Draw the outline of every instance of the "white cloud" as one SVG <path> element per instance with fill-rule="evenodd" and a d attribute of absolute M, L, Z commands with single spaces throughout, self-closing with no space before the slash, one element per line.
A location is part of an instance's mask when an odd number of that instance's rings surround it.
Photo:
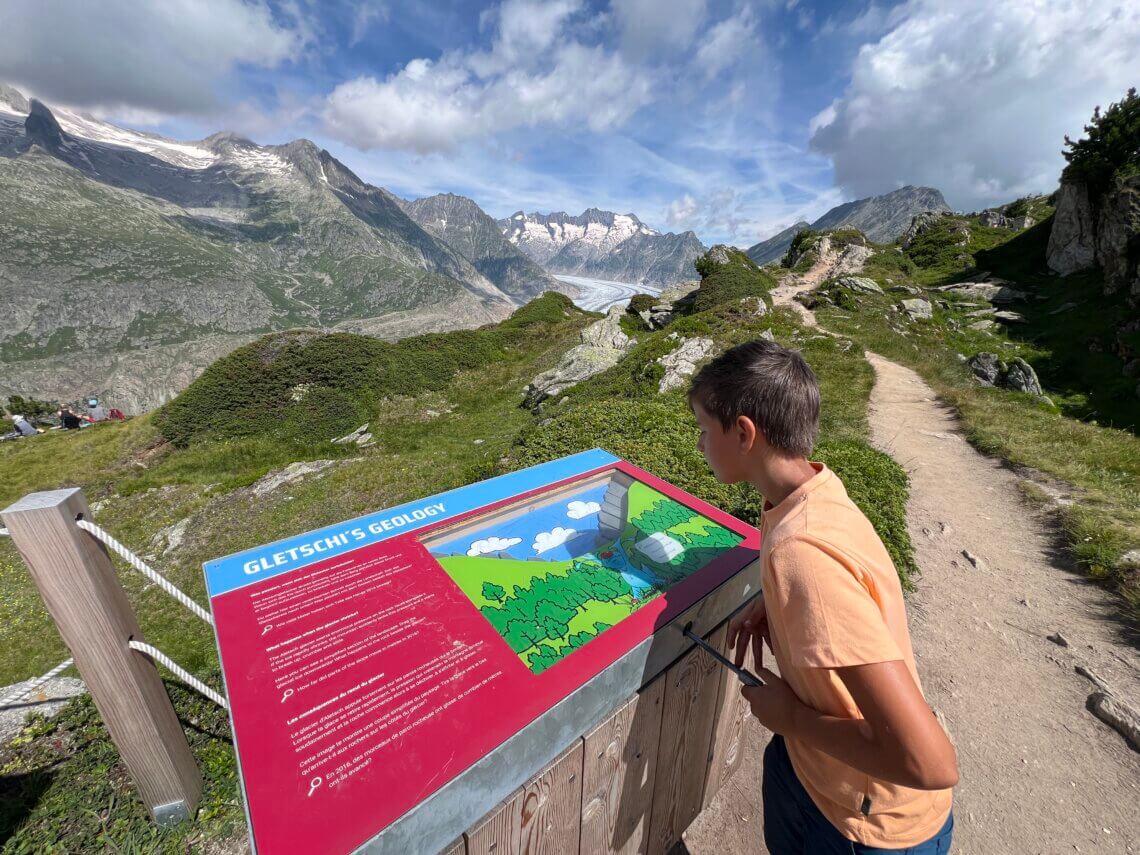
<path fill-rule="evenodd" d="M 159 3 L 138 3 L 131 0 L 107 0 L 95 4 L 84 0 L 42 0 L 32 3 L 5 3 L 0 13 L 4 47 L 0 52 L 0 79 L 21 86 L 50 101 L 108 110 L 128 108 L 166 114 L 203 113 L 219 106 L 216 91 L 235 68 L 242 65 L 274 68 L 300 55 L 313 37 L 298 14 L 274 13 L 265 0 L 169 0 Z"/>
<path fill-rule="evenodd" d="M 864 45 L 856 58 L 846 93 L 812 120 L 811 146 L 832 159 L 837 182 L 852 196 L 866 196 L 912 182 L 942 188 L 952 206 L 969 211 L 1054 186 L 1064 162 L 1060 154 L 1064 133 L 1079 135 L 1094 106 L 1119 99 L 1135 81 L 1136 45 L 1140 43 L 1140 5 L 1112 0 L 1037 2 L 1033 0 L 1009 0 L 998 5 L 980 0 L 962 0 L 950 6 L 935 0 L 911 0 L 889 16 L 898 24 L 877 43 Z"/>
<path fill-rule="evenodd" d="M 567 516 L 572 519 L 581 519 L 587 516 L 597 514 L 601 509 L 600 503 L 596 502 L 587 502 L 579 500 L 568 502 L 567 509 Z"/>
<path fill-rule="evenodd" d="M 504 538 L 493 536 L 488 538 L 478 540 L 472 543 L 465 554 L 472 557 L 496 552 L 505 551 L 522 542 L 520 538 Z"/>
<path fill-rule="evenodd" d="M 612 9 L 620 29 L 623 49 L 631 56 L 639 58 L 657 54 L 686 49 L 691 45 L 706 16 L 706 0 L 613 0 Z"/>
<path fill-rule="evenodd" d="M 568 33 L 570 18 L 579 10 L 579 0 L 540 3 L 535 0 L 507 0 L 493 17 L 498 31 L 489 51 L 446 51 L 438 60 L 416 59 L 382 81 L 367 75 L 338 85 L 328 97 L 323 117 L 331 134 L 359 148 L 386 147 L 425 153 L 450 150 L 467 140 L 487 137 L 517 128 L 541 126 L 587 128 L 597 133 L 623 124 L 651 98 L 651 77 L 644 69 L 627 64 L 620 54 L 579 41 Z"/>
<path fill-rule="evenodd" d="M 353 47 L 362 41 L 376 22 L 389 20 L 390 10 L 384 2 L 364 2 L 355 8 L 352 17 L 351 31 L 349 35 L 348 46 Z"/>
<path fill-rule="evenodd" d="M 557 526 L 548 532 L 541 532 L 537 533 L 532 547 L 537 554 L 541 554 L 551 549 L 553 549 L 565 543 L 572 535 L 577 534 L 575 529 Z"/>
<path fill-rule="evenodd" d="M 719 22 L 710 28 L 696 54 L 696 63 L 704 72 L 707 78 L 713 78 L 722 71 L 735 65 L 749 47 L 759 49 L 755 38 L 753 13 L 750 7 L 744 7 L 736 14 Z"/>
<path fill-rule="evenodd" d="M 665 218 L 669 227 L 674 229 L 687 230 L 691 228 L 699 208 L 698 204 L 693 196 L 687 193 L 680 198 L 673 200 L 668 207 Z"/>

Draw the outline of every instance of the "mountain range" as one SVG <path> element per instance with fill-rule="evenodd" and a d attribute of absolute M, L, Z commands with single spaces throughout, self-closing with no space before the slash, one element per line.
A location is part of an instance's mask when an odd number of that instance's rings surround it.
<path fill-rule="evenodd" d="M 746 253 L 752 260 L 761 265 L 781 260 L 798 232 L 806 227 L 816 231 L 846 227 L 860 229 L 870 240 L 881 243 L 888 243 L 899 238 L 909 225 L 914 215 L 927 211 L 951 211 L 941 192 L 933 188 L 908 185 L 889 193 L 845 203 L 831 209 L 812 223 L 801 221 L 748 248 Z"/>
<path fill-rule="evenodd" d="M 164 402 L 218 356 L 265 332 L 296 327 L 339 329 L 393 338 L 419 332 L 474 326 L 504 318 L 521 303 L 557 284 L 498 237 L 501 262 L 487 248 L 468 259 L 452 230 L 421 227 L 392 193 L 364 182 L 330 154 L 306 140 L 265 147 L 231 134 L 217 134 L 199 142 L 184 143 L 124 129 L 66 109 L 54 110 L 8 87 L 0 88 L 0 302 L 0 394 L 16 392 L 60 399 L 109 393 L 123 410 L 142 411 Z M 479 210 L 482 232 L 494 222 Z"/>
<path fill-rule="evenodd" d="M 645 225 L 633 214 L 621 214 L 590 208 L 580 215 L 571 216 L 564 212 L 547 214 L 518 212 L 498 222 L 507 239 L 526 255 L 552 273 L 593 278 L 661 287 L 696 278 L 693 261 L 707 250 L 692 231 L 663 234 Z"/>
<path fill-rule="evenodd" d="M 449 192 L 402 203 L 405 212 L 422 227 L 472 262 L 475 268 L 511 297 L 524 302 L 547 290 L 556 290 L 574 294 L 573 287 L 556 279 L 524 254 L 505 237 L 498 223 L 470 199 Z"/>

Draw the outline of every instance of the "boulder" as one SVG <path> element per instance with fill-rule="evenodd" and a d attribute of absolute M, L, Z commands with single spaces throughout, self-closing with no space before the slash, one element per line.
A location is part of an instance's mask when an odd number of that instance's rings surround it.
<path fill-rule="evenodd" d="M 705 337 L 697 337 L 684 340 L 680 346 L 657 360 L 666 370 L 659 384 L 659 392 L 663 393 L 675 389 L 684 387 L 689 377 L 695 372 L 697 363 L 707 357 L 714 347 L 713 339 Z"/>
<path fill-rule="evenodd" d="M 835 280 L 834 284 L 839 287 L 846 288 L 853 291 L 867 293 L 884 294 L 882 288 L 875 282 L 869 278 L 850 276 L 845 276 Z"/>
<path fill-rule="evenodd" d="M 742 298 L 739 302 L 743 309 L 748 313 L 756 317 L 761 317 L 768 313 L 769 308 L 762 297 L 758 296 L 750 296 Z"/>
<path fill-rule="evenodd" d="M 901 301 L 901 306 L 908 316 L 914 319 L 931 319 L 933 316 L 932 306 L 930 302 L 923 299 L 914 298 Z"/>
<path fill-rule="evenodd" d="M 579 344 L 563 355 L 557 366 L 536 376 L 526 388 L 523 406 L 533 409 L 547 399 L 582 381 L 613 367 L 636 342 L 625 334 L 620 325 L 620 318 L 625 310 L 620 305 L 611 307 L 604 318 L 588 326 L 581 331 Z"/>
<path fill-rule="evenodd" d="M 325 459 L 324 460 L 304 461 L 296 462 L 280 470 L 268 473 L 252 485 L 251 492 L 256 498 L 268 495 L 286 484 L 297 481 L 307 476 L 320 472 L 336 463 L 336 461 Z"/>
<path fill-rule="evenodd" d="M 995 303 L 1004 303 L 1020 301 L 1027 299 L 1029 293 L 993 281 L 989 282 L 963 282 L 939 287 L 935 290 L 953 292 L 960 295 L 980 299 Z"/>
<path fill-rule="evenodd" d="M 342 445 L 355 444 L 360 444 L 369 441 L 363 437 L 371 438 L 371 434 L 367 432 L 370 424 L 366 423 L 354 431 L 344 436 L 330 440 L 334 444 Z"/>
<path fill-rule="evenodd" d="M 902 236 L 901 245 L 903 249 L 909 248 L 915 239 L 938 224 L 945 214 L 938 211 L 926 211 L 918 214 L 913 217 L 910 225 Z"/>
<path fill-rule="evenodd" d="M 1043 393 L 1039 380 L 1032 366 L 1020 357 L 1015 357 L 1009 367 L 1002 382 L 1006 388 L 1039 396 Z"/>
<path fill-rule="evenodd" d="M 68 703 L 70 698 L 87 692 L 85 684 L 81 679 L 69 677 L 55 677 L 21 696 L 21 691 L 31 690 L 34 685 L 35 678 L 0 688 L 0 698 L 19 696 L 18 701 L 0 709 L 0 744 L 5 744 L 24 727 L 26 718 L 31 714 L 38 714 L 50 719 L 58 715 Z"/>
<path fill-rule="evenodd" d="M 987 210 L 980 213 L 979 220 L 982 225 L 988 227 L 1007 227 L 1008 220 L 1003 214 L 995 210 Z"/>
<path fill-rule="evenodd" d="M 999 382 L 1005 367 L 996 354 L 988 352 L 980 352 L 967 360 L 967 365 L 981 384 L 988 386 L 996 386 Z"/>
<path fill-rule="evenodd" d="M 874 254 L 874 250 L 868 246 L 857 244 L 849 244 L 843 250 L 831 271 L 832 275 L 851 274 L 861 272 L 867 260 Z"/>
<path fill-rule="evenodd" d="M 1016 230 L 1022 230 L 1033 225 L 1035 221 L 1031 216 L 1027 215 L 1012 217 L 1006 216 L 1003 210 L 988 210 L 982 212 L 978 217 L 983 226 Z"/>
<path fill-rule="evenodd" d="M 1063 179 L 1056 197 L 1055 213 L 1047 247 L 1046 258 L 1049 269 L 1058 274 L 1066 275 L 1092 267 L 1096 260 L 1094 221 L 1087 186 L 1083 181 Z"/>
<path fill-rule="evenodd" d="M 1019 313 L 1006 310 L 996 311 L 992 314 L 994 319 L 1008 323 L 1025 323 L 1026 319 Z"/>

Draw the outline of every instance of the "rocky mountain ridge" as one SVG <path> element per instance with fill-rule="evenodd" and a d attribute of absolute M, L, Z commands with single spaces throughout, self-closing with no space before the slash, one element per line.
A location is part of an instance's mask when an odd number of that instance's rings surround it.
<path fill-rule="evenodd" d="M 419 332 L 477 325 L 505 318 L 518 304 L 459 251 L 415 223 L 392 193 L 364 182 L 331 155 L 305 139 L 266 147 L 226 132 L 189 144 L 131 131 L 64 109 L 56 111 L 7 87 L 0 89 L 0 302 L 0 395 L 13 392 L 64 400 L 98 393 L 126 411 L 145 411 L 167 400 L 213 359 L 260 334 L 295 327 L 347 330 L 392 338 Z"/>
<path fill-rule="evenodd" d="M 802 221 L 749 248 L 746 253 L 755 262 L 762 265 L 780 260 L 790 246 L 796 234 L 804 228 L 821 231 L 846 227 L 858 229 L 871 240 L 878 243 L 888 243 L 898 239 L 911 223 L 914 216 L 926 211 L 949 212 L 950 209 L 939 189 L 907 185 L 892 192 L 850 202 L 834 207 L 810 224 Z"/>
<path fill-rule="evenodd" d="M 573 287 L 558 281 L 506 239 L 496 221 L 487 214 L 471 199 L 450 193 L 445 193 L 401 203 L 405 212 L 422 227 L 471 261 L 475 268 L 501 290 L 522 303 L 549 290 L 573 293 Z"/>
<path fill-rule="evenodd" d="M 547 214 L 518 212 L 498 222 L 507 240 L 533 260 L 552 273 L 663 287 L 694 277 L 693 261 L 706 250 L 692 231 L 663 234 L 645 225 L 633 214 L 619 214 L 590 207 L 579 216 L 571 216 L 564 212 Z"/>

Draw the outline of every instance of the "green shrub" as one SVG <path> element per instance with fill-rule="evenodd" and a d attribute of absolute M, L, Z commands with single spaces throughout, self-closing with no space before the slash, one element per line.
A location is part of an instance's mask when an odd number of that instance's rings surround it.
<path fill-rule="evenodd" d="M 1064 176 L 1083 179 L 1088 185 L 1091 198 L 1095 200 L 1111 187 L 1114 178 L 1123 173 L 1131 174 L 1140 167 L 1140 97 L 1134 87 L 1129 89 L 1122 101 L 1111 104 L 1103 114 L 1098 105 L 1094 110 L 1091 121 L 1083 128 L 1087 136 L 1075 142 L 1066 134 L 1063 155 L 1068 163 Z"/>
<path fill-rule="evenodd" d="M 841 248 L 850 245 L 854 245 L 865 246 L 869 245 L 866 237 L 859 229 L 853 228 L 840 228 L 827 233 L 832 248 Z"/>
<path fill-rule="evenodd" d="M 643 311 L 647 311 L 657 304 L 659 298 L 652 295 L 644 294 L 636 294 L 630 300 L 628 307 L 629 312 L 635 314 Z"/>
<path fill-rule="evenodd" d="M 786 267 L 790 267 L 793 259 L 801 255 L 817 242 L 820 236 L 818 233 L 810 229 L 801 229 L 794 237 L 791 243 L 782 263 Z"/>
<path fill-rule="evenodd" d="M 699 313 L 727 303 L 735 302 L 746 296 L 758 296 L 771 306 L 770 290 L 776 285 L 775 279 L 739 250 L 727 249 L 728 261 L 720 264 L 710 258 L 711 252 L 698 260 L 698 268 L 703 278 L 691 306 L 690 313 Z"/>
<path fill-rule="evenodd" d="M 59 403 L 54 401 L 43 401 L 29 397 L 25 398 L 19 395 L 11 395 L 8 399 L 8 410 L 14 414 L 20 414 L 30 419 L 42 416 L 54 415 L 60 408 Z"/>
<path fill-rule="evenodd" d="M 392 343 L 346 333 L 287 332 L 266 336 L 213 363 L 193 384 L 156 414 L 156 425 L 165 438 L 182 447 L 199 440 L 265 435 L 310 442 L 325 441 L 364 422 L 385 398 L 445 389 L 459 371 L 478 368 L 506 358 L 525 343 L 545 340 L 559 323 L 580 323 L 594 314 L 579 311 L 564 294 L 549 292 L 525 305 L 501 324 L 470 330 L 414 336 Z"/>

